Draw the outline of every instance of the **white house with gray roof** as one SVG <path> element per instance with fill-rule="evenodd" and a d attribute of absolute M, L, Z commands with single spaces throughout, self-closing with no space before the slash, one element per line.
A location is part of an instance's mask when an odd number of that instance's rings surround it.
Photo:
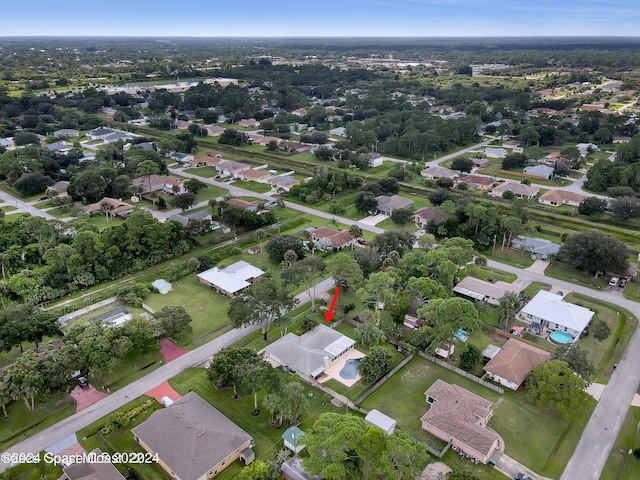
<path fill-rule="evenodd" d="M 550 330 L 566 332 L 576 340 L 591 321 L 595 313 L 589 309 L 564 301 L 562 296 L 545 291 L 541 291 L 521 310 L 520 315 L 525 321 L 538 323 Z"/>
<path fill-rule="evenodd" d="M 554 243 L 548 240 L 539 238 L 533 238 L 522 236 L 518 236 L 511 241 L 511 248 L 518 250 L 522 250 L 523 249 L 537 259 L 542 260 L 546 260 L 551 255 L 557 255 L 560 249 L 560 245 Z"/>
<path fill-rule="evenodd" d="M 339 332 L 324 325 L 318 325 L 312 330 L 300 336 L 290 333 L 272 343 L 263 350 L 263 356 L 272 363 L 286 368 L 290 371 L 295 372 L 302 378 L 306 380 L 317 378 L 339 358 L 354 347 L 356 341 Z"/>
<path fill-rule="evenodd" d="M 255 281 L 264 274 L 264 271 L 244 261 L 239 261 L 223 269 L 219 269 L 217 266 L 198 274 L 197 275 L 201 283 L 211 287 L 225 296 L 233 298 L 237 293 L 251 285 Z"/>

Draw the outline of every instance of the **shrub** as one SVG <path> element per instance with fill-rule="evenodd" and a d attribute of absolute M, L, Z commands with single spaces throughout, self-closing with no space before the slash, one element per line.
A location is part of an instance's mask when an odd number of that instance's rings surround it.
<path fill-rule="evenodd" d="M 593 324 L 591 328 L 591 333 L 592 331 L 594 337 L 599 340 L 603 340 L 607 338 L 610 334 L 611 330 L 608 324 L 602 320 L 598 319 Z"/>

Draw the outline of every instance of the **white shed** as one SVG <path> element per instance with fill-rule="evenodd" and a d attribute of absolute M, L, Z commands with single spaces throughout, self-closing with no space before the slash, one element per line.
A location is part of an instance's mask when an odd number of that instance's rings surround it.
<path fill-rule="evenodd" d="M 393 434 L 395 430 L 397 423 L 395 420 L 377 410 L 373 409 L 366 415 L 365 420 L 366 423 L 380 428 L 387 434 Z"/>
<path fill-rule="evenodd" d="M 166 294 L 172 290 L 172 285 L 168 282 L 163 279 L 159 279 L 152 282 L 152 286 L 157 289 L 159 293 L 163 295 Z"/>

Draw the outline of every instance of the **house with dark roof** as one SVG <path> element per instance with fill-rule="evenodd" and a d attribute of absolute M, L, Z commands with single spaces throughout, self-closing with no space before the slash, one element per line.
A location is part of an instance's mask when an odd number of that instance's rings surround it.
<path fill-rule="evenodd" d="M 355 239 L 347 230 L 338 231 L 327 227 L 321 227 L 311 232 L 310 237 L 320 249 L 329 251 L 334 250 L 341 250 L 348 247 L 353 244 Z"/>
<path fill-rule="evenodd" d="M 471 174 L 461 177 L 459 177 L 453 181 L 457 185 L 464 182 L 471 188 L 478 190 L 489 190 L 493 187 L 496 182 L 495 178 L 487 176 L 475 174 Z"/>
<path fill-rule="evenodd" d="M 404 197 L 397 195 L 381 195 L 376 197 L 377 205 L 377 213 L 381 214 L 390 215 L 394 210 L 399 209 L 409 209 L 413 207 L 414 203 L 413 201 Z"/>
<path fill-rule="evenodd" d="M 425 320 L 419 317 L 417 310 L 423 305 L 421 301 L 417 298 L 413 298 L 410 303 L 408 310 L 404 317 L 403 321 L 403 325 L 409 328 L 416 330 L 427 323 Z"/>
<path fill-rule="evenodd" d="M 62 480 L 125 480 L 125 478 L 116 468 L 112 463 L 108 462 L 102 457 L 103 453 L 98 447 L 87 455 L 87 462 L 76 462 L 62 468 L 63 475 Z"/>
<path fill-rule="evenodd" d="M 484 150 L 485 155 L 489 158 L 503 158 L 507 155 L 507 151 L 503 148 L 499 147 L 495 148 L 496 147 L 489 147 Z"/>
<path fill-rule="evenodd" d="M 499 184 L 492 189 L 489 195 L 494 196 L 502 196 L 504 192 L 509 191 L 513 192 L 516 197 L 519 198 L 531 199 L 535 197 L 539 192 L 539 188 L 534 186 L 529 186 L 516 181 L 506 181 Z"/>
<path fill-rule="evenodd" d="M 574 192 L 558 189 L 556 190 L 549 190 L 539 197 L 538 201 L 544 204 L 554 206 L 564 205 L 579 206 L 586 197 L 586 196 Z"/>
<path fill-rule="evenodd" d="M 499 445 L 500 437 L 488 428 L 488 421 L 492 417 L 491 402 L 456 385 L 449 384 L 438 378 L 435 383 L 425 392 L 426 400 L 430 407 L 421 419 L 423 429 L 463 451 L 466 454 L 482 463 L 488 463 Z"/>
<path fill-rule="evenodd" d="M 214 168 L 219 171 L 223 175 L 228 176 L 232 176 L 238 173 L 247 169 L 247 165 L 234 161 L 230 160 L 226 160 L 214 165 Z"/>
<path fill-rule="evenodd" d="M 498 281 L 492 283 L 469 276 L 467 276 L 460 281 L 453 289 L 453 293 L 460 297 L 473 301 L 483 301 L 492 305 L 498 305 L 500 299 L 508 292 L 512 292 L 519 293 L 522 288 L 502 281 Z"/>
<path fill-rule="evenodd" d="M 207 220 L 211 221 L 212 219 L 211 213 L 206 210 L 201 210 L 188 214 L 176 214 L 169 216 L 168 220 L 176 221 L 180 223 L 184 226 L 186 226 L 190 220 L 195 221 Z"/>
<path fill-rule="evenodd" d="M 423 229 L 427 225 L 429 221 L 433 221 L 436 225 L 447 221 L 448 216 L 446 212 L 436 207 L 425 207 L 420 209 L 419 209 L 414 212 L 412 218 L 416 225 Z"/>
<path fill-rule="evenodd" d="M 497 382 L 507 388 L 516 391 L 522 386 L 528 373 L 537 365 L 551 358 L 551 354 L 546 351 L 517 340 L 510 338 L 507 342 L 493 358 L 485 365 L 484 369 L 487 373 L 488 378 Z"/>
<path fill-rule="evenodd" d="M 80 135 L 78 130 L 74 129 L 59 129 L 61 130 L 54 131 L 53 134 L 55 137 L 65 139 L 77 137 Z"/>
<path fill-rule="evenodd" d="M 524 167 L 523 172 L 530 176 L 537 177 L 544 179 L 549 179 L 553 178 L 554 173 L 554 169 L 552 167 L 544 165 L 535 165 L 537 166 Z"/>
<path fill-rule="evenodd" d="M 476 168 L 483 168 L 489 165 L 490 164 L 490 160 L 486 158 L 471 158 L 471 160 Z"/>
<path fill-rule="evenodd" d="M 253 462 L 255 455 L 252 449 L 253 443 L 252 437 L 194 392 L 190 392 L 166 408 L 154 411 L 147 420 L 131 430 L 136 442 L 148 452 L 157 456 L 159 465 L 176 480 L 210 480 L 239 458 L 247 465 Z"/>
<path fill-rule="evenodd" d="M 320 324 L 310 331 L 300 336 L 290 332 L 266 347 L 262 350 L 263 357 L 275 365 L 284 367 L 292 372 L 296 372 L 301 378 L 306 380 L 318 378 L 326 370 L 339 358 L 354 347 L 356 341 L 325 325 Z"/>

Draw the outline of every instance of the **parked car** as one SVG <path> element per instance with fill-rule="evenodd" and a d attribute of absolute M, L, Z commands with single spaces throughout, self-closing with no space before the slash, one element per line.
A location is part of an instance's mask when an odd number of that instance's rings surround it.
<path fill-rule="evenodd" d="M 358 239 L 357 242 L 361 245 L 365 245 L 365 246 L 369 243 L 366 240 L 362 239 Z"/>
<path fill-rule="evenodd" d="M 614 277 L 610 279 L 609 286 L 615 286 L 617 285 L 619 280 L 618 277 Z"/>
<path fill-rule="evenodd" d="M 518 473 L 515 477 L 515 480 L 533 480 L 532 477 L 522 473 Z"/>
<path fill-rule="evenodd" d="M 81 376 L 77 378 L 78 384 L 81 388 L 85 388 L 89 386 L 89 382 L 86 376 Z"/>
<path fill-rule="evenodd" d="M 618 286 L 622 288 L 626 286 L 627 282 L 627 280 L 626 278 L 622 278 L 619 283 Z"/>

